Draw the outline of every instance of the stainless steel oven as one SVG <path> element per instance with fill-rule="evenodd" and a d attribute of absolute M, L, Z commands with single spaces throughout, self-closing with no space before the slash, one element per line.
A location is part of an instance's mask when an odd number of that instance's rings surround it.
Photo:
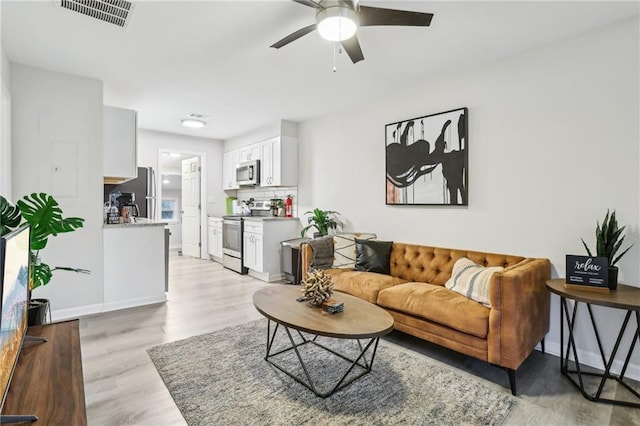
<path fill-rule="evenodd" d="M 245 274 L 249 271 L 243 265 L 243 221 L 241 217 L 225 217 L 223 221 L 223 266 L 227 268 L 235 271 L 241 274 Z"/>

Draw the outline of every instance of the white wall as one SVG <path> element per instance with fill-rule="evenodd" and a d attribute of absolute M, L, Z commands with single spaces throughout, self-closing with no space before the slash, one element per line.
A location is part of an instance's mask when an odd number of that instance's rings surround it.
<path fill-rule="evenodd" d="M 2 50 L 0 45 L 1 68 L 0 66 L 1 79 L 8 87 L 10 84 L 10 74 L 11 76 L 10 68 L 10 64 L 8 58 L 5 53 L 3 49 Z M 1 11 L 1 6 L 0 9 Z"/>
<path fill-rule="evenodd" d="M 12 201 L 11 180 L 11 111 L 10 82 L 10 69 L 9 62 L 0 43 L 0 194 Z M 1 12 L 0 14 L 0 22 L 1 20 Z"/>
<path fill-rule="evenodd" d="M 281 130 L 281 125 L 280 121 L 272 124 L 259 128 L 238 136 L 224 140 L 224 152 L 240 148 L 245 146 L 254 144 L 273 137 L 279 135 Z"/>
<path fill-rule="evenodd" d="M 374 231 L 382 239 L 548 258 L 553 262 L 553 277 L 565 276 L 565 254 L 583 254 L 580 236 L 593 246 L 596 221 L 603 218 L 607 208 L 615 209 L 620 225 L 627 225 L 625 242 L 636 244 L 619 264 L 621 281 L 640 287 L 639 202 L 639 115 L 639 28 L 637 18 L 474 69 L 468 69 L 429 79 L 420 85 L 370 103 L 302 123 L 299 127 L 299 210 L 303 211 L 316 207 L 340 211 L 348 229 Z M 385 206 L 385 124 L 458 108 L 469 107 L 469 207 Z M 595 308 L 607 347 L 611 349 L 623 314 L 616 310 Z M 588 319 L 583 315 L 578 336 L 586 360 L 597 362 L 599 357 L 592 333 L 586 326 Z M 559 301 L 552 296 L 551 330 L 547 338 L 547 350 L 559 354 Z M 640 379 L 640 361 L 635 357 L 629 373 Z"/>
<path fill-rule="evenodd" d="M 79 274 L 61 271 L 55 272 L 51 283 L 34 291 L 33 296 L 51 299 L 54 320 L 71 312 L 75 315 L 99 311 L 103 300 L 102 203 L 102 129 L 103 88 L 101 81 L 11 63 L 12 126 L 12 191 L 16 199 L 33 192 L 45 192 L 54 196 L 66 215 L 85 218 L 84 227 L 72 233 L 62 234 L 50 239 L 48 244 L 41 254 L 43 261 L 52 266 L 68 266 L 90 269 L 91 275 Z M 64 151 L 64 156 L 55 157 Z M 59 168 L 57 172 L 53 171 L 54 166 Z"/>
<path fill-rule="evenodd" d="M 232 138 L 230 138 L 224 141 L 224 152 L 229 151 L 266 140 L 276 136 L 286 136 L 297 137 L 297 128 L 298 124 L 294 122 L 286 120 L 282 120 Z"/>
<path fill-rule="evenodd" d="M 226 195 L 222 189 L 222 164 L 223 142 L 219 140 L 200 138 L 142 129 L 138 133 L 138 165 L 142 167 L 153 167 L 155 171 L 159 171 L 159 151 L 171 151 L 197 155 L 201 155 L 202 161 L 202 191 L 203 205 L 207 205 L 203 212 L 201 222 L 201 240 L 202 244 L 201 257 L 208 258 L 206 243 L 207 239 L 207 215 L 218 216 L 226 214 Z M 157 194 L 161 192 L 160 181 Z"/>
<path fill-rule="evenodd" d="M 11 188 L 12 184 L 11 179 L 12 170 L 11 159 L 11 98 L 10 91 L 4 80 L 0 82 L 0 194 L 12 201 L 12 192 Z"/>

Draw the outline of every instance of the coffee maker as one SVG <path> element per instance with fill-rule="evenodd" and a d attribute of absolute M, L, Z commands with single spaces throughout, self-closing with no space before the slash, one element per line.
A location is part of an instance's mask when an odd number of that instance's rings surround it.
<path fill-rule="evenodd" d="M 121 211 L 124 210 L 128 211 L 128 215 L 131 217 L 139 217 L 140 214 L 138 206 L 135 202 L 135 194 L 127 192 L 122 192 L 120 196 L 117 198 Z"/>

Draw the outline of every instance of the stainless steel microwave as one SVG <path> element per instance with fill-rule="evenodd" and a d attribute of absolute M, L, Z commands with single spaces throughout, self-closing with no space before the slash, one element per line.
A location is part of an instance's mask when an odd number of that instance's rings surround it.
<path fill-rule="evenodd" d="M 236 180 L 238 185 L 245 186 L 254 186 L 260 184 L 260 160 L 253 160 L 251 161 L 243 162 L 238 165 L 236 169 Z"/>

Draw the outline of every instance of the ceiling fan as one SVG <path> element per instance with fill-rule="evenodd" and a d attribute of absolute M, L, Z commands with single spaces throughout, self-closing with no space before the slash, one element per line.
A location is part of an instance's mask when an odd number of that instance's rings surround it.
<path fill-rule="evenodd" d="M 304 36 L 317 29 L 322 37 L 328 40 L 340 42 L 354 64 L 364 59 L 363 53 L 356 34 L 357 27 L 374 26 L 429 26 L 434 14 L 363 6 L 359 5 L 359 0 L 291 0 L 297 3 L 316 9 L 316 23 L 300 29 L 273 44 L 271 47 L 278 49 Z"/>

